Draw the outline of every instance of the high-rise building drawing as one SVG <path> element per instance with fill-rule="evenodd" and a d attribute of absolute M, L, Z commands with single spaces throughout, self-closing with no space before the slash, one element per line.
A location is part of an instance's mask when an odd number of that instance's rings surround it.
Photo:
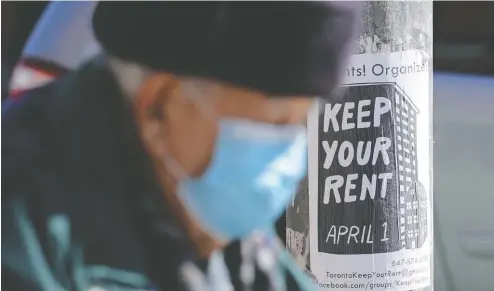
<path fill-rule="evenodd" d="M 400 214 L 400 240 L 403 248 L 419 248 L 423 243 L 427 235 L 427 198 L 424 187 L 418 182 L 417 149 L 417 115 L 420 112 L 407 95 L 395 84 L 393 116 L 395 124 L 394 128 L 396 140 L 395 141 L 398 178 L 398 190 Z"/>

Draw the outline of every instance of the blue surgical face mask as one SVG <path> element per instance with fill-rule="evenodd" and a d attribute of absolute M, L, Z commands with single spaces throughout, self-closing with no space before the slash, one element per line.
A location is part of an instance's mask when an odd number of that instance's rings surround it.
<path fill-rule="evenodd" d="M 197 178 L 187 177 L 174 160 L 168 159 L 167 166 L 172 173 L 179 173 L 177 192 L 187 208 L 205 228 L 219 239 L 226 241 L 244 237 L 250 234 L 253 230 L 270 228 L 292 198 L 301 180 L 306 175 L 307 159 L 307 144 L 305 127 L 298 125 L 276 125 L 237 119 L 221 119 L 219 123 L 219 129 L 211 164 L 203 175 Z"/>

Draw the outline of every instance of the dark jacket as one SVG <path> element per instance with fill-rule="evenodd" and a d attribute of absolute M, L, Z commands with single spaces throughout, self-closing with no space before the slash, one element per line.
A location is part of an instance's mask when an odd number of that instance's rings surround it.
<path fill-rule="evenodd" d="M 154 177 L 153 171 L 136 135 L 129 102 L 125 102 L 111 73 L 102 60 L 93 61 L 56 82 L 27 93 L 17 101 L 2 105 L 2 290 L 85 290 L 93 285 L 102 286 L 108 290 L 185 290 L 179 271 L 184 262 L 192 262 L 204 270 L 207 263 L 200 260 L 179 224 L 169 210 Z M 243 289 L 239 275 L 240 256 L 238 244 L 233 244 L 225 251 L 231 279 L 237 290 Z M 266 290 L 268 279 L 257 270 L 256 290 Z"/>

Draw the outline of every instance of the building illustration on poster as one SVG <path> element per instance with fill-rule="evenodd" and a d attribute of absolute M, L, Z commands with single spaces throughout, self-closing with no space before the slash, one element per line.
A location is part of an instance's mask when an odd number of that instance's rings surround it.
<path fill-rule="evenodd" d="M 427 198 L 424 187 L 418 182 L 417 149 L 417 115 L 420 112 L 407 95 L 400 89 L 398 85 L 395 85 L 394 115 L 396 142 L 396 152 L 398 168 L 398 187 L 400 210 L 400 240 L 403 248 L 412 249 L 421 247 L 425 240 L 427 233 Z"/>

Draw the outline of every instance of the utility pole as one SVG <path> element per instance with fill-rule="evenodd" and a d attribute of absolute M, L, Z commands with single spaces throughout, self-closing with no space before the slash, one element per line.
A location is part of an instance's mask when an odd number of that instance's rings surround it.
<path fill-rule="evenodd" d="M 304 183 L 286 212 L 286 232 L 287 246 L 298 263 L 310 275 L 321 290 L 433 290 L 432 141 L 432 1 L 367 1 L 362 18 L 363 31 L 356 44 L 355 52 L 344 73 L 342 91 L 320 105 L 320 110 L 311 114 L 308 121 L 309 165 L 308 179 Z"/>

